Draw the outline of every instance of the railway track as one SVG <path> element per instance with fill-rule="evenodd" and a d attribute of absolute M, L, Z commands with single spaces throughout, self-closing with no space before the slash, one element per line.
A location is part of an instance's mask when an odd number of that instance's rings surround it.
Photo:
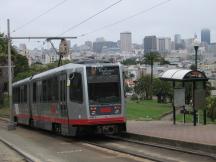
<path fill-rule="evenodd" d="M 156 162 L 181 162 L 179 161 L 189 162 L 193 161 L 200 162 L 215 162 L 216 160 L 216 155 L 210 153 L 210 154 L 203 152 L 175 147 L 170 146 L 161 144 L 152 143 L 148 143 L 142 142 L 127 138 L 123 138 L 118 136 L 107 136 L 105 137 L 93 138 L 89 139 L 85 139 L 85 142 L 91 145 L 93 145 L 99 147 L 129 155 L 131 156 L 140 158 L 145 159 Z"/>
<path fill-rule="evenodd" d="M 57 136 L 57 138 L 61 138 L 61 140 L 64 140 L 71 143 L 75 140 L 77 140 L 87 146 L 94 148 L 100 149 L 106 151 L 112 151 L 123 154 L 127 156 L 130 156 L 137 159 L 145 161 L 146 159 L 152 162 L 188 162 L 192 161 L 201 162 L 215 162 L 216 160 L 216 154 L 204 152 L 196 150 L 187 149 L 179 147 L 170 146 L 165 144 L 149 142 L 146 142 L 128 137 L 124 135 L 125 136 L 101 136 L 86 138 L 85 137 L 81 138 L 73 138 L 71 141 L 71 137 L 67 137 Z M 19 154 L 20 154 L 26 157 L 26 161 L 32 162 L 33 160 L 29 159 L 29 156 L 24 154 L 24 155 L 20 151 L 15 149 L 15 151 L 19 152 Z M 49 135 L 53 135 L 53 133 L 44 131 Z M 11 147 L 10 143 L 8 147 Z M 26 127 L 22 127 L 25 128 L 26 130 Z M 43 130 L 40 131 L 44 132 Z"/>

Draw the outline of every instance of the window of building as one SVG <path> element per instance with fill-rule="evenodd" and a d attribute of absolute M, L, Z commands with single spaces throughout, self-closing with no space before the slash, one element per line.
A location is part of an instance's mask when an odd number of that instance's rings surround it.
<path fill-rule="evenodd" d="M 70 75 L 70 97 L 71 101 L 73 101 L 81 103 L 83 102 L 83 97 L 82 82 L 82 77 L 80 73 L 74 73 Z"/>

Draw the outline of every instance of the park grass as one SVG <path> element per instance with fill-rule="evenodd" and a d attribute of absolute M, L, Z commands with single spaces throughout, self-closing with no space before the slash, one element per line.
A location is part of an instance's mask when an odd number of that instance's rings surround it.
<path fill-rule="evenodd" d="M 193 123 L 193 115 L 191 114 L 186 114 L 185 117 L 185 122 L 188 123 Z M 198 123 L 203 123 L 203 112 L 204 111 L 200 110 L 198 112 Z M 176 121 L 179 122 L 183 122 L 183 114 L 177 114 L 176 117 Z M 207 124 L 216 124 L 216 121 L 212 121 L 208 116 L 207 118 Z"/>
<path fill-rule="evenodd" d="M 4 97 L 4 104 L 2 105 L 0 105 L 0 117 L 9 117 L 9 104 L 8 97 L 6 94 Z"/>
<path fill-rule="evenodd" d="M 127 118 L 129 120 L 160 120 L 160 118 L 172 110 L 171 104 L 161 104 L 156 102 L 158 101 L 154 100 L 147 100 L 136 102 L 138 101 L 133 101 L 128 99 L 126 102 L 126 106 Z"/>

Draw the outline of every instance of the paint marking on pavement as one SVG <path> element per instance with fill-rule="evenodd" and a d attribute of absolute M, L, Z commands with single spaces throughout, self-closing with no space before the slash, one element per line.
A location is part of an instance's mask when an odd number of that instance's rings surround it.
<path fill-rule="evenodd" d="M 57 154 L 67 154 L 71 153 L 82 152 L 82 150 L 68 150 L 70 151 L 65 151 L 57 152 Z"/>
<path fill-rule="evenodd" d="M 117 157 L 123 158 L 127 158 L 141 162 L 153 162 L 153 161 L 146 159 L 142 159 L 144 158 L 137 157 L 130 155 L 129 155 L 125 153 L 120 153 L 120 152 L 105 148 L 104 148 L 90 144 L 86 143 L 82 143 L 82 145 L 92 148 L 96 149 L 97 150 L 109 153 L 115 155 Z"/>
<path fill-rule="evenodd" d="M 62 142 L 59 144 L 64 145 L 70 145 L 72 143 L 66 142 Z"/>

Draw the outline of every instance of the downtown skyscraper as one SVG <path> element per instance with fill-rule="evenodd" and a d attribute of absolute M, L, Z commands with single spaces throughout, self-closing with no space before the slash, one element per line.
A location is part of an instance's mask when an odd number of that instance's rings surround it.
<path fill-rule="evenodd" d="M 206 29 L 202 29 L 201 32 L 201 42 L 203 42 L 209 44 L 211 43 L 210 30 L 205 28 Z"/>

